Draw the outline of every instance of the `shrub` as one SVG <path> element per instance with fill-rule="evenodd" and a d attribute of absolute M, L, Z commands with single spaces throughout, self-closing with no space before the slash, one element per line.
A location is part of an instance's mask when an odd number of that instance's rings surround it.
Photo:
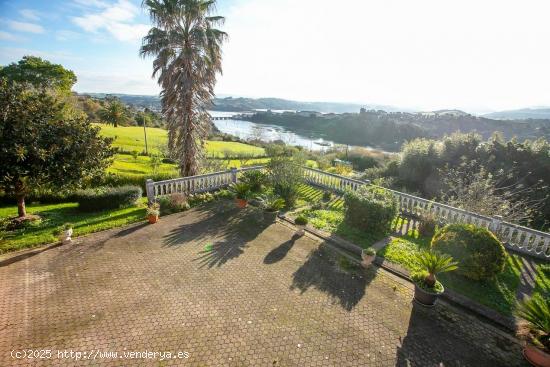
<path fill-rule="evenodd" d="M 305 217 L 300 215 L 294 221 L 296 225 L 307 225 L 308 221 L 309 220 Z"/>
<path fill-rule="evenodd" d="M 285 203 L 285 202 L 282 198 L 278 197 L 275 195 L 265 195 L 256 199 L 260 202 L 260 207 L 264 210 L 270 212 L 276 212 L 280 210 L 284 207 Z"/>
<path fill-rule="evenodd" d="M 293 207 L 298 197 L 298 191 L 300 186 L 303 182 L 303 169 L 302 167 L 305 163 L 304 155 L 296 154 L 292 156 L 273 156 L 267 166 L 268 176 L 273 187 L 275 193 L 284 199 L 287 207 Z"/>
<path fill-rule="evenodd" d="M 241 181 L 249 185 L 251 192 L 257 193 L 261 191 L 263 187 L 268 181 L 267 174 L 259 170 L 250 170 L 252 171 L 247 171 L 242 174 Z"/>
<path fill-rule="evenodd" d="M 76 195 L 76 200 L 79 204 L 78 208 L 83 211 L 97 211 L 107 209 L 114 209 L 133 205 L 141 198 L 142 192 L 141 188 L 136 186 L 123 186 L 119 187 L 102 187 L 94 189 L 89 189 L 77 191 Z"/>
<path fill-rule="evenodd" d="M 182 193 L 174 193 L 169 195 L 161 197 L 159 200 L 160 208 L 160 213 L 163 215 L 170 214 L 183 211 L 189 209 L 190 206 L 187 199 L 186 195 Z"/>
<path fill-rule="evenodd" d="M 431 244 L 432 249 L 449 254 L 459 262 L 460 266 L 458 272 L 467 277 L 476 280 L 486 279 L 491 278 L 503 271 L 506 261 L 507 254 L 503 245 L 490 231 L 485 228 L 467 224 L 452 224 L 444 227 L 437 232 L 433 238 Z"/>
<path fill-rule="evenodd" d="M 384 233 L 389 231 L 392 222 L 397 213 L 397 204 L 391 192 L 381 188 L 365 185 L 354 191 L 349 191 L 344 195 L 345 211 L 345 222 L 356 228 L 367 232 L 376 233 Z"/>
<path fill-rule="evenodd" d="M 418 228 L 418 232 L 421 237 L 432 238 L 435 233 L 436 228 L 437 224 L 437 219 L 435 215 L 429 209 L 420 214 Z"/>
<path fill-rule="evenodd" d="M 160 214 L 160 204 L 158 203 L 153 203 L 149 205 L 146 211 L 147 215 L 150 216 L 154 216 L 158 217 Z"/>

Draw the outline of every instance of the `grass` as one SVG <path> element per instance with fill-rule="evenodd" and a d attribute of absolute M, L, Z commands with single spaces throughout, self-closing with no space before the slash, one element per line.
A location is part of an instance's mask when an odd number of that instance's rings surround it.
<path fill-rule="evenodd" d="M 73 224 L 74 232 L 73 236 L 79 236 L 94 232 L 121 226 L 143 220 L 146 214 L 145 207 L 145 199 L 142 199 L 138 205 L 131 207 L 120 209 L 88 213 L 77 211 L 77 203 L 45 204 L 31 204 L 27 206 L 27 213 L 40 215 L 41 221 L 29 223 L 22 228 L 11 231 L 0 230 L 0 254 L 40 245 L 57 241 L 56 237 L 53 233 L 57 228 L 68 222 Z M 7 218 L 17 216 L 17 206 L 1 206 L 0 211 L 0 218 Z"/>
<path fill-rule="evenodd" d="M 516 301 L 516 291 L 520 282 L 520 276 L 522 265 L 520 257 L 515 254 L 509 254 L 504 271 L 494 279 L 483 281 L 474 281 L 452 272 L 441 274 L 438 277 L 444 286 L 457 292 L 469 298 L 508 316 L 512 315 Z M 418 237 L 417 231 L 410 231 L 410 234 L 399 238 L 395 238 L 385 247 L 376 254 L 392 262 L 400 265 L 412 272 L 420 270 L 419 266 L 415 260 L 415 256 L 418 252 L 429 248 L 430 239 Z"/>
<path fill-rule="evenodd" d="M 102 124 L 93 124 L 100 127 L 102 136 L 114 138 L 113 146 L 127 152 L 135 151 L 140 153 L 145 150 L 145 145 L 144 132 L 142 127 L 133 126 L 127 127 L 114 127 L 110 125 Z M 228 156 L 264 156 L 266 151 L 262 148 L 238 142 L 214 141 L 206 141 L 206 152 L 208 156 L 221 158 Z M 147 133 L 148 149 L 149 153 L 157 154 L 161 152 L 162 147 L 166 145 L 168 133 L 167 130 L 157 128 L 147 128 Z"/>
<path fill-rule="evenodd" d="M 550 263 L 542 261 L 536 261 L 535 272 L 536 270 L 535 287 L 532 295 L 539 294 L 545 299 L 550 299 Z"/>
<path fill-rule="evenodd" d="M 126 154 L 116 154 L 112 165 L 107 170 L 107 172 L 117 174 L 142 176 L 143 175 L 149 175 L 153 174 L 153 168 L 151 165 L 151 158 L 147 156 L 137 156 L 134 160 L 133 156 Z M 171 174 L 178 175 L 177 167 L 175 164 L 163 163 L 157 168 L 157 173 L 162 174 Z"/>

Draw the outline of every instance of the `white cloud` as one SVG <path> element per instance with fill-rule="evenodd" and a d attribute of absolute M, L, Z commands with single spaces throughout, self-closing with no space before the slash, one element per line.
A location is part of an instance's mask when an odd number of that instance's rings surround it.
<path fill-rule="evenodd" d="M 32 33 L 41 34 L 39 33 L 44 33 L 44 29 L 41 25 L 33 23 L 27 22 L 22 22 L 10 20 L 6 21 L 6 22 L 9 27 L 10 28 L 17 31 Z"/>
<path fill-rule="evenodd" d="M 340 0 L 337 4 L 328 0 L 238 0 L 226 14 L 226 30 L 230 37 L 224 49 L 224 73 L 215 89 L 220 93 L 262 96 L 274 96 L 305 100 L 334 100 L 386 104 L 423 109 L 448 108 L 457 107 L 471 110 L 512 108 L 533 105 L 547 105 L 550 100 L 550 48 L 548 42 L 550 31 L 546 17 L 550 12 L 550 2 L 542 0 L 508 1 L 499 0 L 444 2 L 438 0 L 412 1 L 406 0 L 374 1 Z"/>
<path fill-rule="evenodd" d="M 19 11 L 20 15 L 24 18 L 31 21 L 36 21 L 40 20 L 40 16 L 38 11 L 30 9 L 23 9 Z"/>
<path fill-rule="evenodd" d="M 0 31 L 0 40 L 9 41 L 18 41 L 20 42 L 25 40 L 25 38 L 18 36 L 8 32 Z"/>
<path fill-rule="evenodd" d="M 56 40 L 61 41 L 68 41 L 80 38 L 80 33 L 68 30 L 57 30 L 55 33 Z"/>
<path fill-rule="evenodd" d="M 30 55 L 35 56 L 41 57 L 47 59 L 52 62 L 61 63 L 71 62 L 83 60 L 80 56 L 76 56 L 70 52 L 56 51 L 44 51 L 33 49 L 22 48 L 6 47 L 0 47 L 0 64 L 4 65 L 15 61 L 20 59 L 24 56 Z"/>
<path fill-rule="evenodd" d="M 127 0 L 118 0 L 115 4 L 104 6 L 98 4 L 103 10 L 89 12 L 81 16 L 72 18 L 73 22 L 87 32 L 96 33 L 100 31 L 106 31 L 120 41 L 135 41 L 140 39 L 145 35 L 149 28 L 147 24 L 134 23 L 134 20 L 139 13 L 139 8 Z"/>

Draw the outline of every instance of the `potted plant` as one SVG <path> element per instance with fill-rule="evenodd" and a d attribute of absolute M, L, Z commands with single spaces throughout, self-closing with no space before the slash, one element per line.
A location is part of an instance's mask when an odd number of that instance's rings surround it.
<path fill-rule="evenodd" d="M 65 223 L 64 225 L 57 229 L 53 234 L 57 235 L 61 243 L 65 245 L 67 244 L 71 244 L 72 242 L 71 235 L 72 237 L 73 231 L 73 225 L 70 223 Z"/>
<path fill-rule="evenodd" d="M 305 217 L 301 215 L 294 220 L 294 222 L 297 228 L 297 230 L 296 234 L 299 236 L 303 236 L 305 233 L 305 228 L 308 222 L 308 219 Z"/>
<path fill-rule="evenodd" d="M 260 206 L 263 210 L 263 217 L 264 221 L 269 222 L 273 222 L 275 219 L 279 211 L 284 207 L 285 203 L 284 199 L 281 198 L 274 195 L 264 195 L 264 196 L 256 198 L 260 204 Z"/>
<path fill-rule="evenodd" d="M 237 207 L 241 208 L 245 208 L 248 204 L 248 200 L 250 196 L 250 187 L 247 183 L 241 182 L 239 183 L 235 183 L 231 186 L 231 190 L 234 195 L 236 199 L 236 201 Z"/>
<path fill-rule="evenodd" d="M 516 310 L 516 315 L 525 320 L 518 324 L 518 337 L 524 341 L 524 345 L 523 354 L 527 361 L 534 366 L 541 367 L 550 367 L 550 299 L 546 299 L 539 295 L 536 295 L 520 302 Z"/>
<path fill-rule="evenodd" d="M 362 256 L 362 262 L 363 266 L 367 267 L 368 266 L 373 262 L 376 257 L 376 251 L 374 248 L 370 247 L 366 249 L 362 249 L 361 258 Z"/>
<path fill-rule="evenodd" d="M 437 219 L 434 213 L 428 208 L 421 213 L 419 217 L 419 221 L 418 230 L 420 236 L 428 238 L 432 238 L 435 233 L 437 223 Z"/>
<path fill-rule="evenodd" d="M 157 222 L 160 214 L 160 205 L 157 203 L 153 203 L 148 206 L 147 211 L 147 218 L 150 224 L 153 224 Z"/>
<path fill-rule="evenodd" d="M 433 306 L 436 302 L 439 295 L 444 292 L 444 287 L 436 278 L 436 274 L 456 270 L 458 267 L 458 263 L 454 261 L 452 257 L 448 255 L 429 251 L 425 251 L 417 254 L 416 259 L 418 263 L 422 268 L 421 272 L 414 273 L 412 276 L 415 286 L 414 300 L 425 306 Z"/>

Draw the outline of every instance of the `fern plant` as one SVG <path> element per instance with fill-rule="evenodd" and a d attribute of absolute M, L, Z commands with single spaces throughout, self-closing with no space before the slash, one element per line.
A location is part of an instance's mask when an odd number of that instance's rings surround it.
<path fill-rule="evenodd" d="M 239 183 L 235 183 L 230 186 L 230 191 L 234 194 L 237 199 L 247 200 L 250 196 L 250 187 L 247 183 L 241 182 Z"/>

